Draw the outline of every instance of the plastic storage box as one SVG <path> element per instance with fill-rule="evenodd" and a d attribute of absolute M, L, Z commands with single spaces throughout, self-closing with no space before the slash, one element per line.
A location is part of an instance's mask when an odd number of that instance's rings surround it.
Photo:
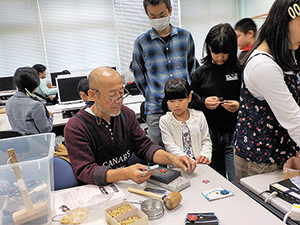
<path fill-rule="evenodd" d="M 54 188 L 53 175 L 53 157 L 55 145 L 55 133 L 47 133 L 4 139 L 0 140 L 0 193 L 1 205 L 0 224 L 6 225 L 15 224 L 51 224 L 52 208 L 52 203 L 51 192 Z M 8 156 L 7 150 L 13 148 L 14 148 L 18 162 L 11 164 L 10 160 Z M 18 171 L 22 178 L 16 178 Z"/>

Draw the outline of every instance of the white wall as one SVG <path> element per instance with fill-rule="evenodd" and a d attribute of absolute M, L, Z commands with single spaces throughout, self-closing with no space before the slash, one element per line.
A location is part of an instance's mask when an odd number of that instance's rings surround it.
<path fill-rule="evenodd" d="M 223 23 L 228 22 L 233 26 L 237 20 L 238 12 L 238 0 L 180 0 L 181 12 L 181 17 L 182 27 L 188 30 L 192 33 L 194 40 L 196 48 L 196 56 L 199 61 L 202 57 L 202 49 L 205 38 L 207 34 L 211 27 L 219 23 Z"/>
<path fill-rule="evenodd" d="M 182 28 L 189 30 L 192 34 L 195 42 L 196 48 L 196 56 L 199 61 L 202 57 L 202 49 L 205 38 L 210 28 L 215 24 L 227 22 L 234 26 L 236 22 L 242 18 L 247 17 L 252 17 L 268 13 L 269 10 L 274 1 L 274 0 L 207 0 L 180 0 L 181 12 L 181 18 Z M 259 28 L 265 20 L 263 19 L 253 19 Z"/>
<path fill-rule="evenodd" d="M 257 16 L 268 13 L 269 10 L 274 1 L 275 0 L 240 0 L 239 2 L 240 6 L 239 9 L 240 13 L 240 17 L 239 19 L 246 17 L 252 17 Z M 257 24 L 258 28 L 263 24 L 264 20 L 265 19 L 254 19 L 255 23 Z"/>

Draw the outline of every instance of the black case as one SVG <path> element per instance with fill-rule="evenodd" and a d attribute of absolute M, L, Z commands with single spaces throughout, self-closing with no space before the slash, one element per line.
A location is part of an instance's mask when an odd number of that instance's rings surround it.
<path fill-rule="evenodd" d="M 160 166 L 158 169 L 154 170 L 150 178 L 150 179 L 162 182 L 163 183 L 167 184 L 171 182 L 180 176 L 182 176 L 181 175 L 180 171 L 178 171 L 170 169 L 165 168 Z M 160 172 L 161 169 L 167 169 L 167 171 L 163 173 Z"/>
<path fill-rule="evenodd" d="M 215 213 L 211 212 L 209 213 L 188 213 L 186 217 L 185 223 L 186 225 L 190 224 L 194 224 L 211 225 L 219 225 L 219 223 L 218 219 L 215 215 Z M 188 218 L 189 215 L 193 215 L 197 216 L 197 220 L 195 221 L 190 221 Z"/>

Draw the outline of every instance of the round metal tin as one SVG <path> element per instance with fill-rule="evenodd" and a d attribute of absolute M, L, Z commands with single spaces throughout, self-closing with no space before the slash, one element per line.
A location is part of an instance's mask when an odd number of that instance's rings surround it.
<path fill-rule="evenodd" d="M 164 205 L 162 201 L 158 199 L 148 199 L 144 201 L 143 201 L 141 205 L 141 209 L 144 213 L 148 215 L 148 219 L 151 220 L 157 219 L 163 216 L 164 212 Z"/>

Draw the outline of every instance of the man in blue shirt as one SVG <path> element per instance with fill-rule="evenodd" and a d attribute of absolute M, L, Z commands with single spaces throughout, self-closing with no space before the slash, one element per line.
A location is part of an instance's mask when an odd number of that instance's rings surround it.
<path fill-rule="evenodd" d="M 145 11 L 150 20 L 152 28 L 145 33 L 141 35 L 135 40 L 133 52 L 133 69 L 135 80 L 138 86 L 145 98 L 145 113 L 147 116 L 147 120 L 149 135 L 153 142 L 162 146 L 161 136 L 159 126 L 159 119 L 163 112 L 161 108 L 161 105 L 165 83 L 170 79 L 175 78 L 182 78 L 187 79 L 190 83 L 190 75 L 195 69 L 196 63 L 194 42 L 191 34 L 186 30 L 173 26 L 170 22 L 170 16 L 172 12 L 172 8 L 170 0 L 144 0 L 143 2 Z"/>

